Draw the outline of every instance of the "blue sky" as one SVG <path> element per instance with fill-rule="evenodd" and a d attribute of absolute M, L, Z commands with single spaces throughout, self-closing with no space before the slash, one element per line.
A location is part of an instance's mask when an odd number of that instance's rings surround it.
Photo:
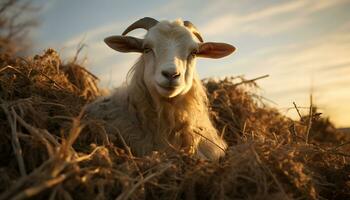
<path fill-rule="evenodd" d="M 308 106 L 310 90 L 313 94 L 314 101 L 321 109 L 339 127 L 350 126 L 350 11 L 350 0 L 276 0 L 260 1 L 256 0 L 234 1 L 230 0 L 200 1 L 145 1 L 77 0 L 73 1 L 65 0 L 32 0 L 35 4 L 41 6 L 42 10 L 38 14 L 41 25 L 33 34 L 36 42 L 35 53 L 39 53 L 44 49 L 50 47 L 57 49 L 64 59 L 68 59 L 74 56 L 78 43 L 83 41 L 87 46 L 82 53 L 82 57 L 86 56 L 85 65 L 94 73 L 100 77 L 102 87 L 116 87 L 124 81 L 127 72 L 139 55 L 134 53 L 128 54 L 117 53 L 108 48 L 103 42 L 104 38 L 111 35 L 118 35 L 130 24 L 136 20 L 145 16 L 153 17 L 159 20 L 172 20 L 180 18 L 192 21 L 202 33 L 205 41 L 218 41 L 230 43 L 237 47 L 237 52 L 229 57 L 219 60 L 202 59 L 198 61 L 197 66 L 201 78 L 244 75 L 248 78 L 254 78 L 269 73 L 270 77 L 259 81 L 261 88 L 261 94 L 277 103 L 275 106 L 288 115 L 293 117 L 297 114 L 292 110 L 287 111 L 294 101 L 301 106 Z M 130 33 L 135 36 L 141 37 L 145 32 L 141 30 Z"/>

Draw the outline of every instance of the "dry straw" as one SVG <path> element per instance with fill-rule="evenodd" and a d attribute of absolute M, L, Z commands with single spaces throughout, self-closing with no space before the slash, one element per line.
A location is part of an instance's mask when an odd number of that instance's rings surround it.
<path fill-rule="evenodd" d="M 314 105 L 310 104 L 309 115 L 301 116 L 301 121 L 294 121 L 280 114 L 277 110 L 265 105 L 264 99 L 255 93 L 257 87 L 255 80 L 260 79 L 246 80 L 241 77 L 233 77 L 218 81 L 204 80 L 210 102 L 210 113 L 217 129 L 230 145 L 227 155 L 218 162 L 210 162 L 196 159 L 182 152 L 166 155 L 160 152 L 142 158 L 134 157 L 126 145 L 116 146 L 109 142 L 111 137 L 121 137 L 108 134 L 100 123 L 84 119 L 83 106 L 101 94 L 96 84 L 97 78 L 76 62 L 63 64 L 54 50 L 47 50 L 44 55 L 28 59 L 13 58 L 5 55 L 0 55 L 1 106 L 0 113 L 0 199 L 152 199 L 350 199 L 349 136 L 337 131 L 328 119 L 320 118 Z M 299 106 L 294 104 L 297 113 Z"/>

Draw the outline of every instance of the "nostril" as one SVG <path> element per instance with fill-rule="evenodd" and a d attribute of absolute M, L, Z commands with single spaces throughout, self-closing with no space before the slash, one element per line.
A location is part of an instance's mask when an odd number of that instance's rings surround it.
<path fill-rule="evenodd" d="M 180 77 L 180 73 L 176 72 L 174 72 L 162 71 L 161 74 L 165 77 L 170 80 L 172 80 L 176 79 Z"/>
<path fill-rule="evenodd" d="M 169 78 L 171 78 L 171 75 L 166 71 L 162 71 L 161 73 L 164 77 Z"/>
<path fill-rule="evenodd" d="M 180 77 L 180 73 L 176 73 L 171 76 L 173 77 L 171 78 L 176 79 Z"/>

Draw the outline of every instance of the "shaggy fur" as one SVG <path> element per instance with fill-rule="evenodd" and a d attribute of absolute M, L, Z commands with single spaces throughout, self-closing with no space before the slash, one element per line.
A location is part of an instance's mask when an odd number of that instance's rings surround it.
<path fill-rule="evenodd" d="M 218 136 L 217 131 L 213 126 L 209 118 L 208 107 L 208 101 L 205 90 L 200 81 L 194 66 L 192 66 L 194 70 L 190 89 L 185 94 L 179 95 L 173 98 L 165 98 L 155 94 L 151 91 L 145 82 L 144 75 L 146 63 L 148 58 L 143 54 L 131 70 L 129 74 L 130 82 L 116 90 L 112 95 L 100 99 L 87 106 L 87 113 L 91 118 L 100 119 L 105 122 L 105 127 L 107 132 L 114 135 L 118 134 L 122 136 L 135 155 L 140 156 L 149 154 L 153 151 L 164 151 L 169 152 L 182 149 L 203 158 L 215 160 L 224 155 L 227 146 L 224 140 Z"/>

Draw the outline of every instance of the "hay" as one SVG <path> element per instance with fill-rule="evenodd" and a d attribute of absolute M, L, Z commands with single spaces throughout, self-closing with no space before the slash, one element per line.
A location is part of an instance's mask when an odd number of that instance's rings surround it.
<path fill-rule="evenodd" d="M 143 158 L 134 157 L 127 147 L 119 147 L 109 142 L 110 137 L 98 124 L 82 119 L 83 106 L 101 94 L 96 85 L 97 78 L 77 63 L 63 64 L 54 50 L 48 49 L 43 56 L 36 56 L 32 59 L 21 59 L 0 55 L 1 106 L 0 113 L 0 199 L 25 199 L 31 197 L 37 199 L 350 199 L 350 186 L 349 137 L 335 129 L 328 119 L 319 118 L 317 111 L 312 104 L 311 116 L 302 116 L 301 121 L 294 121 L 282 115 L 275 109 L 264 105 L 262 98 L 254 94 L 256 83 L 239 77 L 229 78 L 221 81 L 205 80 L 211 105 L 211 114 L 216 127 L 230 145 L 227 155 L 219 162 L 210 162 L 193 158 L 183 152 L 168 155 L 158 152 Z"/>

